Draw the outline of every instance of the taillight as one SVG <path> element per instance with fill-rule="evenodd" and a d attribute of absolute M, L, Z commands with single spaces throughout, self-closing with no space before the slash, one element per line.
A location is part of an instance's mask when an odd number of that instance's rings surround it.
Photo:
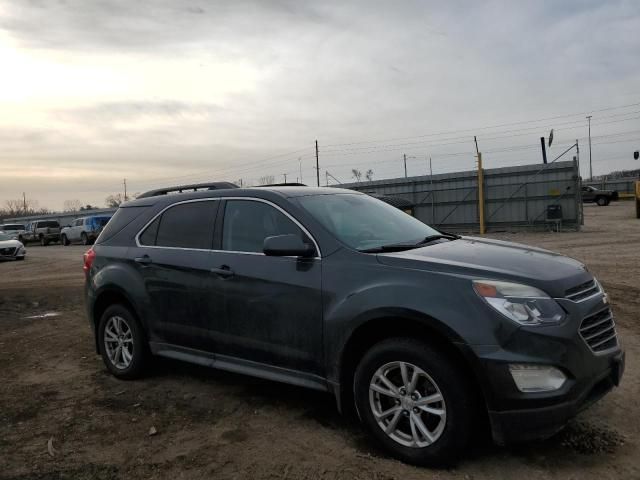
<path fill-rule="evenodd" d="M 85 273 L 88 273 L 91 267 L 96 256 L 96 254 L 92 247 L 84 254 L 83 259 L 84 257 L 84 262 L 83 269 Z"/>

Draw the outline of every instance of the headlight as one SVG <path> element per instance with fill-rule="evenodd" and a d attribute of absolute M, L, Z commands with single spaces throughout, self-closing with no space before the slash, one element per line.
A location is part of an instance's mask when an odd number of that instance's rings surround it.
<path fill-rule="evenodd" d="M 528 326 L 560 323 L 565 317 L 565 313 L 558 303 L 541 290 L 530 286 L 515 283 L 487 280 L 473 280 L 473 287 L 477 294 L 485 300 L 487 304 L 503 315 L 519 324 Z"/>

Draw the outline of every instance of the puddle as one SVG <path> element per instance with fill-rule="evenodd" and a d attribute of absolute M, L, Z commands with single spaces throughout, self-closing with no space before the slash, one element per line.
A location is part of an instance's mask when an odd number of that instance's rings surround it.
<path fill-rule="evenodd" d="M 35 315 L 24 317 L 26 319 L 43 319 L 47 318 L 56 317 L 60 315 L 60 313 L 56 312 L 46 312 L 46 313 Z"/>

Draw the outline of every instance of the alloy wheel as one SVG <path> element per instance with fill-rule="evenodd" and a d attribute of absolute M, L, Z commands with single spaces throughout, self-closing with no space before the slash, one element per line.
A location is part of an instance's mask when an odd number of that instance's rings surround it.
<path fill-rule="evenodd" d="M 378 425 L 389 438 L 406 447 L 421 448 L 429 446 L 438 440 L 443 433 L 446 423 L 446 407 L 444 398 L 440 389 L 433 379 L 422 369 L 410 363 L 397 361 L 385 364 L 376 371 L 371 379 L 369 387 L 369 401 L 371 410 Z"/>
<path fill-rule="evenodd" d="M 112 365 L 119 370 L 123 370 L 129 367 L 133 359 L 134 350 L 133 333 L 130 326 L 124 318 L 120 316 L 113 316 L 107 320 L 104 330 L 104 343 L 107 356 Z"/>

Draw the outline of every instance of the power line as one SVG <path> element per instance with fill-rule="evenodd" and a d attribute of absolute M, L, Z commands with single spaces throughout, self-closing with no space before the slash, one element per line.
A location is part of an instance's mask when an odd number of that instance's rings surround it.
<path fill-rule="evenodd" d="M 344 146 L 354 145 L 366 143 L 399 141 L 432 136 L 445 135 L 466 132 L 471 132 L 479 130 L 483 130 L 508 126 L 525 124 L 571 117 L 576 116 L 582 116 L 591 113 L 614 110 L 636 106 L 640 106 L 640 102 L 636 103 L 612 107 L 608 107 L 590 111 L 570 114 L 561 115 L 533 120 L 529 120 L 499 124 L 489 126 L 475 127 L 464 129 L 454 130 L 442 132 L 419 135 L 407 137 L 379 140 L 374 139 L 370 140 L 346 143 L 330 144 L 326 145 L 327 147 Z"/>

